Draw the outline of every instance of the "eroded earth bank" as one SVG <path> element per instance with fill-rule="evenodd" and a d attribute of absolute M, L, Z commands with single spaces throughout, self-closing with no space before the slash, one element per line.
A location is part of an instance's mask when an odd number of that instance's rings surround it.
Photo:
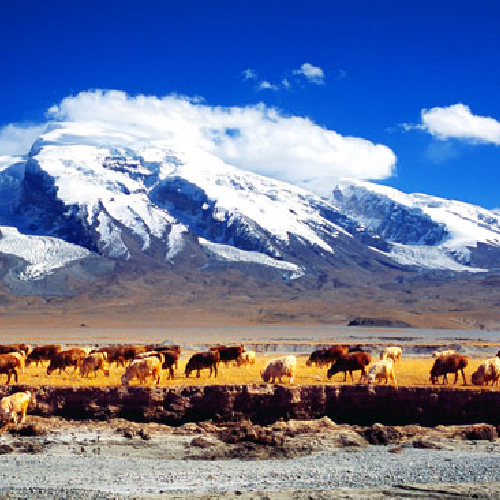
<path fill-rule="evenodd" d="M 233 496 L 244 498 L 400 498 L 465 497 L 500 498 L 499 392 L 481 389 L 344 386 L 289 387 L 260 385 L 256 386 L 215 386 L 172 388 L 37 388 L 36 402 L 31 403 L 28 421 L 0 435 L 0 498 L 76 498 L 159 497 L 171 495 L 181 498 L 213 498 Z"/>

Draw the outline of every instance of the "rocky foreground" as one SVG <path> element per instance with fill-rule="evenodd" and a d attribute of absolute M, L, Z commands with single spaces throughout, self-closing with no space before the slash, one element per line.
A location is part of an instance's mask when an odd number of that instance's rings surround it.
<path fill-rule="evenodd" d="M 243 498 L 362 498 L 403 497 L 420 498 L 472 496 L 486 498 L 500 498 L 500 443 L 497 427 L 484 424 L 427 428 L 418 425 L 400 426 L 360 426 L 338 425 L 326 417 L 311 421 L 281 421 L 267 427 L 253 424 L 246 420 L 224 424 L 210 422 L 190 423 L 175 427 L 152 423 L 135 423 L 120 419 L 105 422 L 85 421 L 81 422 L 31 416 L 28 422 L 0 436 L 0 498 L 112 498 L 135 496 L 153 498 L 169 493 L 180 498 L 214 498 L 231 495 Z"/>

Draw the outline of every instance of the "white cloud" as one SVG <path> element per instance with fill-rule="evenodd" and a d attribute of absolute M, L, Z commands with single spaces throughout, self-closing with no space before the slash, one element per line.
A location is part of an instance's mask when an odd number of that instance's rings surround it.
<path fill-rule="evenodd" d="M 285 116 L 277 110 L 261 103 L 253 106 L 223 108 L 210 106 L 200 101 L 174 95 L 162 97 L 148 96 L 131 97 L 121 91 L 102 91 L 96 90 L 65 98 L 60 104 L 51 108 L 50 114 L 54 120 L 92 124 L 115 138 L 127 135 L 139 141 L 155 141 L 179 151 L 202 150 L 240 168 L 305 187 L 320 194 L 328 194 L 338 180 L 343 178 L 380 180 L 389 177 L 393 172 L 397 156 L 386 145 L 378 145 L 361 138 L 345 137 L 332 130 L 321 127 L 307 118 L 296 116 Z"/>
<path fill-rule="evenodd" d="M 258 90 L 278 90 L 279 88 L 277 85 L 273 84 L 272 84 L 268 81 L 263 81 L 259 83 Z"/>
<path fill-rule="evenodd" d="M 257 74 L 255 70 L 249 68 L 247 69 L 246 69 L 242 72 L 244 81 L 245 80 L 253 80 L 257 79 Z"/>
<path fill-rule="evenodd" d="M 283 78 L 281 83 L 283 87 L 287 89 L 291 87 L 291 85 L 288 79 L 287 78 Z"/>
<path fill-rule="evenodd" d="M 0 129 L 0 155 L 13 156 L 24 155 L 28 153 L 33 143 L 36 139 L 43 131 L 45 129 L 45 125 L 28 125 L 10 124 Z"/>
<path fill-rule="evenodd" d="M 293 70 L 293 74 L 302 75 L 306 77 L 310 82 L 320 85 L 323 85 L 325 81 L 325 77 L 324 72 L 321 68 L 313 65 L 309 63 L 303 63 L 300 69 Z"/>
<path fill-rule="evenodd" d="M 472 114 L 470 108 L 466 105 L 460 103 L 446 107 L 437 107 L 430 109 L 422 109 L 421 114 L 422 123 L 418 127 L 441 139 L 453 138 L 474 141 L 492 143 L 500 145 L 500 122 L 492 118 L 480 116 Z M 408 125 L 404 123 L 404 128 L 408 129 Z"/>

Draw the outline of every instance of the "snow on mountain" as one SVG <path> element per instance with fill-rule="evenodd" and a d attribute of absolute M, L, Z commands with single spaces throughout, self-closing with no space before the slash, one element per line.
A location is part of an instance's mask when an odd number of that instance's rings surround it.
<path fill-rule="evenodd" d="M 257 252 L 241 250 L 228 245 L 216 244 L 201 238 L 199 240 L 201 245 L 210 253 L 218 259 L 235 262 L 243 262 L 260 264 L 278 269 L 287 272 L 291 279 L 296 279 L 304 274 L 304 270 L 297 265 L 290 262 L 277 260 Z"/>
<path fill-rule="evenodd" d="M 56 269 L 60 268 L 73 261 L 83 259 L 91 253 L 86 249 L 69 243 L 57 238 L 42 236 L 28 236 L 20 234 L 16 228 L 0 226 L 0 253 L 16 256 L 28 262 L 23 270 L 18 273 L 18 279 L 23 280 L 35 280 L 40 279 L 50 274 Z"/>
<path fill-rule="evenodd" d="M 476 271 L 499 267 L 500 247 L 500 216 L 494 212 L 467 203 L 421 194 L 406 194 L 389 187 L 366 182 L 347 181 L 338 185 L 332 193 L 331 200 L 345 215 L 354 219 L 370 233 L 389 243 L 386 253 L 400 263 L 427 268 Z"/>
<path fill-rule="evenodd" d="M 172 263 L 189 242 L 197 241 L 202 254 L 209 255 L 216 260 L 249 261 L 300 275 L 299 265 L 285 260 L 291 258 L 308 260 L 306 254 L 315 248 L 316 254 L 334 256 L 337 239 L 349 240 L 353 237 L 343 228 L 351 224 L 325 200 L 299 188 L 255 174 L 239 170 L 206 151 L 186 144 L 173 143 L 172 139 L 152 140 L 103 125 L 66 122 L 51 124 L 34 144 L 26 160 L 5 159 L 0 165 L 0 188 L 11 194 L 0 214 L 0 224 L 18 227 L 21 234 L 34 236 L 25 243 L 35 245 L 35 236 L 54 237 L 110 258 L 126 260 L 147 255 Z"/>

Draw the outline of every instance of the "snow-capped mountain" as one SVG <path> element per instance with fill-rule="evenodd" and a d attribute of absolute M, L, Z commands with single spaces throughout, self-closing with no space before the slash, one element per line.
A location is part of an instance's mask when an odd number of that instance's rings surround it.
<path fill-rule="evenodd" d="M 232 265 L 261 266 L 287 279 L 295 279 L 318 267 L 334 264 L 344 266 L 369 261 L 373 253 L 350 234 L 357 225 L 344 216 L 327 201 L 302 189 L 230 166 L 208 152 L 185 145 L 171 144 L 168 139 L 154 142 L 109 128 L 81 123 L 52 124 L 35 143 L 26 158 L 4 158 L 0 164 L 0 195 L 5 193 L 0 206 L 0 253 L 16 256 L 26 264 L 18 274 L 20 278 L 40 278 L 68 264 L 97 254 L 104 258 L 124 261 L 148 259 L 173 265 L 186 260 L 205 269 L 215 264 L 227 263 Z"/>
<path fill-rule="evenodd" d="M 406 194 L 389 187 L 366 182 L 350 181 L 339 184 L 333 192 L 330 200 L 342 213 L 358 222 L 363 229 L 379 239 L 380 243 L 377 248 L 401 264 L 416 266 L 420 268 L 477 271 L 500 268 L 500 217 L 497 213 L 469 204 L 422 194 Z"/>
<path fill-rule="evenodd" d="M 65 122 L 50 124 L 25 157 L 0 157 L 0 268 L 4 277 L 7 267 L 11 282 L 32 282 L 63 273 L 73 279 L 110 271 L 116 262 L 132 262 L 172 269 L 188 266 L 202 271 L 234 268 L 274 279 L 294 280 L 306 276 L 324 280 L 325 272 L 346 269 L 375 272 L 387 269 L 440 269 L 456 271 L 477 271 L 496 268 L 500 252 L 500 224 L 498 214 L 468 204 L 419 194 L 407 195 L 393 189 L 369 183 L 353 182 L 340 184 L 328 200 L 295 186 L 235 168 L 205 149 L 170 139 L 155 140 L 102 124 Z M 59 286 L 62 279 L 50 278 Z"/>

